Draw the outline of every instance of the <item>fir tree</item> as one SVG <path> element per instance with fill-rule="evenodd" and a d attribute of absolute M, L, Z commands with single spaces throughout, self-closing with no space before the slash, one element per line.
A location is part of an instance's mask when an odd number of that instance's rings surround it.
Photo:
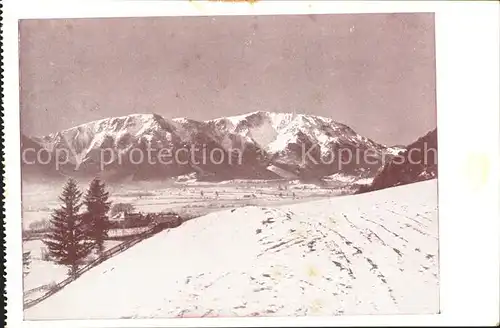
<path fill-rule="evenodd" d="M 31 257 L 31 251 L 25 251 L 27 252 L 23 252 L 23 276 L 25 276 L 30 273 Z"/>
<path fill-rule="evenodd" d="M 77 185 L 75 180 L 69 179 L 64 187 L 60 197 L 59 198 L 62 204 L 59 208 L 54 210 L 51 220 L 51 228 L 44 242 L 48 249 L 51 258 L 58 263 L 69 267 L 71 276 L 75 274 L 84 258 L 88 256 L 92 250 L 92 246 L 89 242 L 85 232 L 82 216 L 79 212 L 81 205 L 80 201 L 82 194 Z"/>
<path fill-rule="evenodd" d="M 94 241 L 94 244 L 98 251 L 102 253 L 104 249 L 104 240 L 106 239 L 108 231 L 110 227 L 110 222 L 107 214 L 110 210 L 111 202 L 108 201 L 110 193 L 105 191 L 105 184 L 95 177 L 91 182 L 85 195 L 83 203 L 86 207 L 87 211 L 85 214 L 85 219 L 89 237 Z"/>

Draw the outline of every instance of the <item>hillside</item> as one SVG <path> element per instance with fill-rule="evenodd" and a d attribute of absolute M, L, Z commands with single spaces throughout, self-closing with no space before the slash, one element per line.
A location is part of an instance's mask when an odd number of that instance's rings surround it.
<path fill-rule="evenodd" d="M 367 192 L 411 183 L 436 178 L 438 175 L 437 152 L 438 148 L 437 143 L 437 128 L 425 135 L 409 145 L 398 155 L 389 161 L 378 171 L 370 185 L 362 186 L 357 193 Z"/>
<path fill-rule="evenodd" d="M 211 214 L 187 222 L 178 228 L 163 232 L 137 245 L 91 270 L 50 298 L 25 311 L 25 319 L 74 319 L 195 317 L 208 316 L 291 316 L 355 314 L 418 314 L 438 312 L 438 247 L 437 188 L 436 179 L 360 195 L 337 197 L 326 200 L 269 208 L 251 206 Z"/>

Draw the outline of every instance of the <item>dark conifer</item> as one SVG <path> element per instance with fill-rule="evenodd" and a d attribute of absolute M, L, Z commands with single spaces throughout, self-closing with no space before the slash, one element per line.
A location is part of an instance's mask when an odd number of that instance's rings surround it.
<path fill-rule="evenodd" d="M 69 267 L 70 274 L 74 275 L 78 269 L 78 267 L 91 252 L 92 246 L 87 237 L 82 216 L 79 212 L 81 205 L 80 201 L 82 194 L 77 185 L 75 180 L 69 179 L 64 187 L 61 195 L 59 198 L 62 203 L 59 209 L 55 209 L 52 215 L 50 232 L 44 242 L 48 249 L 50 257 L 58 263 Z"/>
<path fill-rule="evenodd" d="M 102 253 L 104 249 L 104 240 L 106 239 L 110 225 L 108 214 L 111 204 L 109 201 L 109 193 L 105 189 L 105 184 L 98 179 L 100 178 L 94 178 L 91 182 L 84 198 L 83 204 L 86 206 L 85 221 L 88 230 L 88 236 L 92 239 L 97 250 Z"/>

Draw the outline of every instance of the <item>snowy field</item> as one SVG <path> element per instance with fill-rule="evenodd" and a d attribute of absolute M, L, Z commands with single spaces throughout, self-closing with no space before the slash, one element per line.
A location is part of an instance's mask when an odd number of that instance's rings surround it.
<path fill-rule="evenodd" d="M 47 248 L 43 243 L 42 240 L 23 241 L 23 251 L 31 251 L 31 260 L 29 272 L 23 279 L 24 301 L 32 300 L 45 294 L 51 286 L 56 284 L 67 278 L 68 267 L 59 265 L 52 261 L 44 260 L 42 254 Z M 121 243 L 121 241 L 117 241 L 107 240 L 104 245 L 105 250 L 109 249 Z M 87 260 L 89 261 L 96 258 L 96 254 L 90 254 Z"/>
<path fill-rule="evenodd" d="M 437 180 L 432 180 L 365 194 L 338 197 L 290 205 L 270 206 L 250 206 L 213 213 L 187 222 L 177 228 L 164 231 L 138 244 L 85 273 L 80 278 L 46 300 L 25 311 L 25 319 L 51 319 L 146 318 L 232 316 L 292 316 L 358 314 L 408 314 L 437 313 L 439 308 Z"/>
<path fill-rule="evenodd" d="M 182 215 L 201 215 L 227 208 L 229 209 L 249 205 L 270 205 L 294 203 L 334 196 L 341 193 L 341 187 L 353 181 L 340 176 L 334 176 L 331 185 L 339 188 L 323 188 L 313 184 L 304 184 L 296 181 L 278 182 L 242 180 L 225 181 L 220 183 L 200 182 L 187 178 L 171 182 L 130 182 L 117 185 L 108 185 L 112 202 L 117 203 L 131 203 L 137 211 L 150 212 L 168 211 L 173 210 L 178 212 Z M 41 252 L 44 246 L 41 240 L 32 240 L 23 242 L 23 251 L 31 250 L 32 256 L 31 273 L 24 280 L 25 300 L 36 298 L 44 294 L 50 286 L 66 278 L 68 269 L 49 261 L 41 261 Z M 63 183 L 47 183 L 39 184 L 27 183 L 23 184 L 23 229 L 29 229 L 31 223 L 50 220 L 52 211 L 59 206 L 58 198 Z M 123 230 L 118 231 L 112 230 L 109 235 L 113 237 L 124 234 Z M 120 242 L 112 241 L 107 241 L 106 249 L 112 247 Z M 89 181 L 80 181 L 79 186 L 83 190 Z M 128 229 L 135 233 L 138 229 Z"/>

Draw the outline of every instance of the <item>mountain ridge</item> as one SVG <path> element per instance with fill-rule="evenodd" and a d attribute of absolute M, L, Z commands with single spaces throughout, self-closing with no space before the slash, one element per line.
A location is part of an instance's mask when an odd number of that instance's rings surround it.
<path fill-rule="evenodd" d="M 160 148 L 178 151 L 184 148 L 196 146 L 220 153 L 226 160 L 216 166 L 210 163 L 195 167 L 191 157 L 186 165 L 173 164 L 166 167 L 142 165 L 133 168 L 129 160 L 126 164 L 112 162 L 107 164 L 110 169 L 138 177 L 157 178 L 189 173 L 195 171 L 207 176 L 214 176 L 218 179 L 235 178 L 279 178 L 266 168 L 272 164 L 306 179 L 315 179 L 338 172 L 334 167 L 341 162 L 341 158 L 335 158 L 336 152 L 343 149 L 353 152 L 357 150 L 372 151 L 375 164 L 362 163 L 350 164 L 344 169 L 353 174 L 369 174 L 379 169 L 384 156 L 394 156 L 395 150 L 356 133 L 353 129 L 346 125 L 322 116 L 281 112 L 256 111 L 245 114 L 199 121 L 183 117 L 168 119 L 158 114 L 133 114 L 96 120 L 40 137 L 22 136 L 52 152 L 67 152 L 68 160 L 66 171 L 72 174 L 83 164 L 83 170 L 88 174 L 97 174 L 96 167 L 103 165 L 102 154 L 103 149 L 111 150 L 120 156 L 127 156 L 135 149 Z M 229 163 L 234 150 L 240 151 L 239 155 L 245 162 L 237 167 Z M 333 161 L 324 164 L 329 155 Z M 158 170 L 158 174 L 151 171 Z"/>

